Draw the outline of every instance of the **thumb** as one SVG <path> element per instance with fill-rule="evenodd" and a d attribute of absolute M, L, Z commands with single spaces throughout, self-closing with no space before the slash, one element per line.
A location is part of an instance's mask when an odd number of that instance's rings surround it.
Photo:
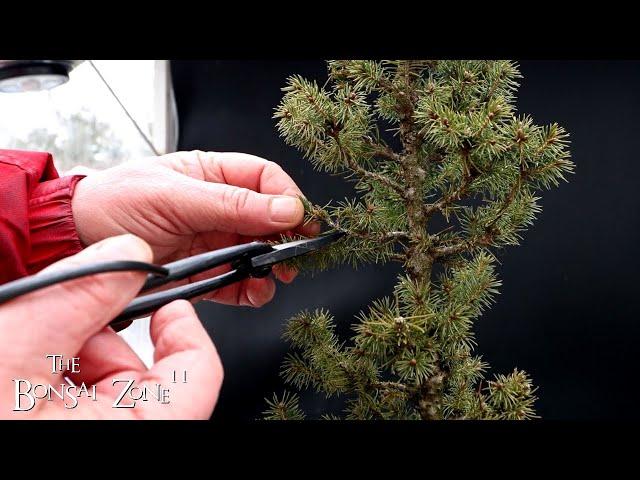
<path fill-rule="evenodd" d="M 0 307 L 0 327 L 4 344 L 12 346 L 10 357 L 24 363 L 52 353 L 68 356 L 75 355 L 88 338 L 104 328 L 136 295 L 144 282 L 145 274 L 141 272 L 115 272 L 95 275 L 61 283 L 23 296 Z M 43 271 L 57 270 L 98 261 L 121 260 L 152 261 L 151 248 L 142 240 L 132 235 L 123 235 L 106 239 L 91 246 L 77 254 L 54 264 Z"/>
<path fill-rule="evenodd" d="M 154 364 L 140 379 L 140 383 L 151 385 L 166 382 L 174 376 L 176 371 L 188 376 L 188 381 L 171 390 L 171 405 L 163 405 L 157 402 L 145 403 L 143 413 L 145 418 L 197 418 L 206 419 L 210 417 L 218 397 L 223 378 L 223 369 L 220 358 L 209 335 L 197 316 L 193 306 L 187 301 L 181 300 L 170 303 L 156 312 L 151 318 L 150 334 L 155 347 Z"/>
<path fill-rule="evenodd" d="M 248 189 L 225 184 L 204 182 L 193 179 L 188 179 L 189 187 L 178 195 L 184 201 L 176 202 L 177 198 L 173 196 L 173 203 L 176 209 L 176 213 L 194 232 L 219 231 L 251 236 L 252 235 L 260 236 L 273 234 L 294 228 L 302 223 L 305 210 L 300 199 L 294 196 L 262 194 Z"/>

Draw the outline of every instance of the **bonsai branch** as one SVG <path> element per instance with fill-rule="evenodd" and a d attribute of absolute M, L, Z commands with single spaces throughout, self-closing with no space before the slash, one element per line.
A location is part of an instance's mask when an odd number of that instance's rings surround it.
<path fill-rule="evenodd" d="M 479 175 L 479 173 L 473 174 L 469 173 L 459 187 L 450 194 L 443 197 L 434 203 L 423 206 L 424 214 L 427 218 L 437 211 L 443 212 L 445 208 L 453 203 L 453 202 L 461 200 L 462 197 L 468 190 Z"/>
<path fill-rule="evenodd" d="M 338 131 L 335 131 L 330 134 L 334 138 L 339 149 L 347 163 L 349 169 L 351 170 L 362 178 L 365 178 L 384 185 L 401 195 L 404 193 L 404 188 L 398 183 L 386 176 L 377 172 L 373 172 L 366 169 L 357 163 L 356 161 L 343 147 L 340 140 Z"/>

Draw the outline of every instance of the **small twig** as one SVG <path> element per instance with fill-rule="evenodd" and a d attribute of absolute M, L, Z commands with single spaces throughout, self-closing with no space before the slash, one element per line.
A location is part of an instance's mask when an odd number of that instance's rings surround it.
<path fill-rule="evenodd" d="M 429 249 L 434 258 L 439 258 L 449 256 L 468 251 L 477 246 L 489 246 L 494 239 L 496 232 L 492 230 L 492 225 L 487 225 L 482 236 L 467 239 L 452 245 L 440 246 Z"/>
<path fill-rule="evenodd" d="M 474 247 L 474 243 L 468 240 L 466 240 L 456 244 L 447 246 L 437 247 L 430 249 L 430 253 L 432 254 L 434 258 L 439 258 L 456 254 L 461 253 Z"/>
<path fill-rule="evenodd" d="M 393 161 L 400 161 L 400 155 L 393 151 L 389 146 L 375 142 L 371 138 L 367 138 L 363 141 L 373 149 L 373 156 L 380 156 Z"/>
<path fill-rule="evenodd" d="M 394 389 L 403 392 L 408 393 L 413 390 L 403 384 L 395 382 L 386 382 L 377 382 L 372 384 L 375 388 L 382 389 Z"/>
<path fill-rule="evenodd" d="M 393 239 L 408 240 L 410 235 L 406 232 L 402 231 L 393 231 L 387 233 L 383 235 L 383 239 Z"/>
<path fill-rule="evenodd" d="M 395 240 L 409 240 L 409 233 L 402 231 L 391 231 L 378 236 L 372 236 L 366 232 L 360 232 L 341 227 L 340 225 L 336 223 L 326 211 L 322 210 L 318 210 L 316 213 L 319 220 L 322 220 L 326 223 L 333 229 L 344 233 L 348 235 L 376 241 L 385 242 Z"/>
<path fill-rule="evenodd" d="M 461 195 L 466 191 L 471 182 L 466 180 L 459 188 L 449 195 L 446 196 L 434 203 L 424 206 L 424 215 L 428 217 L 437 211 L 441 211 L 447 206 L 453 202 L 461 199 Z"/>
<path fill-rule="evenodd" d="M 393 190 L 402 196 L 404 193 L 404 189 L 401 185 L 389 178 L 382 174 L 376 172 L 372 172 L 364 168 L 357 164 L 353 158 L 349 155 L 345 154 L 346 159 L 350 169 L 361 176 L 367 178 L 377 181 Z"/>
<path fill-rule="evenodd" d="M 559 160 L 555 160 L 541 167 L 530 168 L 522 171 L 522 176 L 525 178 L 541 173 L 553 168 L 558 167 L 563 163 Z"/>
<path fill-rule="evenodd" d="M 480 176 L 479 172 L 474 173 L 468 173 L 465 177 L 462 183 L 455 191 L 432 204 L 425 205 L 424 210 L 424 214 L 428 217 L 436 211 L 442 211 L 447 206 L 453 202 L 461 199 L 461 196 L 466 193 L 476 179 Z"/>
<path fill-rule="evenodd" d="M 453 225 L 449 225 L 449 226 L 443 229 L 436 233 L 432 234 L 431 233 L 431 237 L 437 238 L 438 236 L 454 229 L 456 227 Z"/>
<path fill-rule="evenodd" d="M 390 255 L 390 259 L 397 262 L 404 263 L 406 260 L 406 256 L 407 255 L 394 253 Z"/>
<path fill-rule="evenodd" d="M 349 153 L 344 150 L 340 141 L 338 132 L 336 132 L 331 134 L 331 135 L 335 140 L 340 150 L 344 156 L 350 169 L 361 176 L 367 178 L 378 181 L 379 182 L 395 191 L 401 195 L 404 193 L 404 189 L 401 185 L 384 175 L 376 172 L 372 172 L 357 164 L 357 162 L 353 159 Z"/>
<path fill-rule="evenodd" d="M 487 230 L 490 230 L 500 218 L 507 208 L 512 204 L 514 200 L 516 195 L 520 188 L 522 183 L 522 173 L 512 187 L 503 204 L 497 213 L 494 218 L 486 227 Z"/>

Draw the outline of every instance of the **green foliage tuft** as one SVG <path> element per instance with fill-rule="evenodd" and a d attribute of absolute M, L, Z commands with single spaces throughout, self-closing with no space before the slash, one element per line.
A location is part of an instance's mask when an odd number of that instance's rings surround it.
<path fill-rule="evenodd" d="M 398 262 L 404 268 L 390 297 L 377 300 L 357 316 L 350 341 L 341 341 L 336 335 L 334 319 L 325 309 L 301 313 L 288 321 L 284 337 L 294 348 L 284 362 L 282 375 L 286 383 L 300 389 L 312 388 L 324 394 L 345 396 L 344 419 L 526 419 L 534 417 L 535 389 L 526 373 L 519 370 L 485 380 L 488 364 L 475 354 L 474 324 L 493 303 L 501 283 L 495 272 L 496 255 L 502 247 L 517 245 L 541 211 L 540 192 L 558 186 L 574 169 L 568 149 L 568 134 L 559 125 L 537 126 L 529 116 L 516 113 L 516 94 L 521 76 L 517 64 L 510 61 L 397 60 L 393 61 L 337 60 L 328 62 L 328 80 L 324 87 L 296 75 L 290 77 L 275 115 L 278 131 L 286 143 L 299 149 L 317 169 L 342 175 L 354 184 L 354 197 L 320 206 L 303 199 L 306 222 L 318 221 L 347 235 L 330 247 L 291 263 L 299 269 L 317 271 L 343 264 L 357 265 L 373 263 Z M 295 396 L 271 400 L 266 418 L 303 418 Z M 435 230 L 431 220 L 440 215 L 448 227 Z M 338 419 L 333 414 L 321 418 Z"/>
<path fill-rule="evenodd" d="M 266 398 L 268 409 L 262 414 L 266 420 L 303 420 L 305 417 L 299 406 L 299 399 L 297 395 L 286 392 L 279 398 L 275 393 L 271 401 Z"/>

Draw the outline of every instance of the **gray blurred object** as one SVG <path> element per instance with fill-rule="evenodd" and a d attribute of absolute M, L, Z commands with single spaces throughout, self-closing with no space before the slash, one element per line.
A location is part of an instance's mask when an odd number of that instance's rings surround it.
<path fill-rule="evenodd" d="M 179 122 L 177 111 L 177 106 L 174 92 L 170 65 L 170 61 L 165 60 L 161 61 L 155 61 L 155 112 L 156 124 L 162 128 L 156 128 L 152 133 L 154 144 L 160 147 L 163 153 L 175 152 L 178 146 Z"/>
<path fill-rule="evenodd" d="M 133 117 L 92 60 L 87 60 L 91 66 L 147 144 L 152 152 L 157 155 L 176 151 L 178 140 L 179 129 L 177 111 L 170 70 L 169 61 L 165 60 L 155 61 L 155 114 L 159 128 L 155 128 L 150 139 Z M 0 60 L 0 93 L 20 93 L 50 90 L 68 82 L 71 71 L 86 60 Z"/>
<path fill-rule="evenodd" d="M 169 61 L 155 61 L 155 83 L 154 87 L 155 93 L 155 110 L 156 124 L 161 126 L 152 133 L 153 140 L 149 138 L 133 117 L 92 60 L 88 60 L 91 66 L 127 116 L 154 154 L 159 155 L 176 151 L 178 140 L 178 118 L 169 65 Z"/>

